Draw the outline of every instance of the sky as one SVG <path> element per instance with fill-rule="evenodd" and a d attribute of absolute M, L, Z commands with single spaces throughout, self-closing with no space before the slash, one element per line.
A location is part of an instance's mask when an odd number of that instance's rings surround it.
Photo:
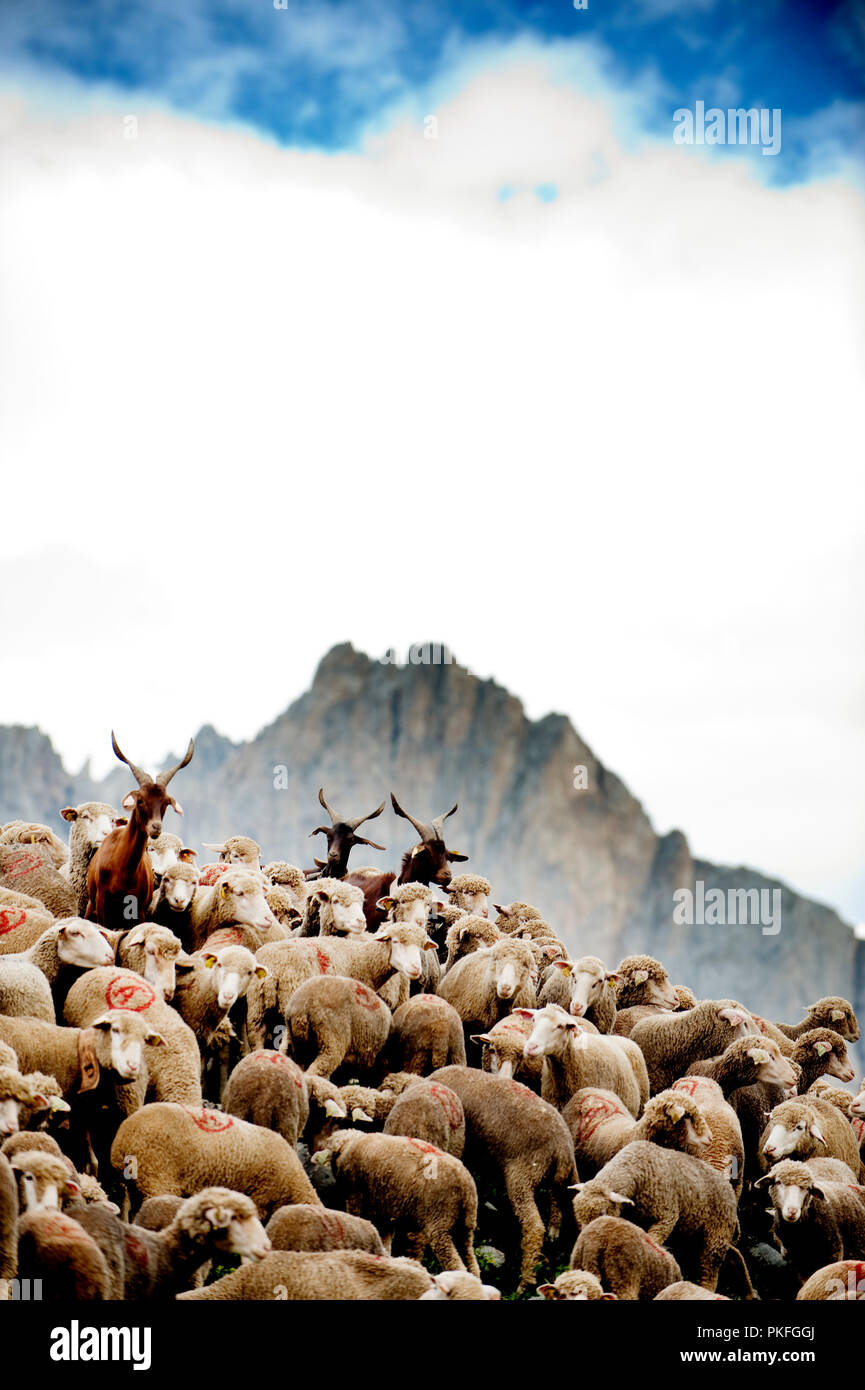
<path fill-rule="evenodd" d="M 0 450 L 3 544 L 0 554 L 0 722 L 42 726 L 70 766 L 110 767 L 109 728 L 137 761 L 155 763 L 207 721 L 234 739 L 251 737 L 306 688 L 324 651 L 344 639 L 375 656 L 442 639 L 469 668 L 510 688 L 533 718 L 564 711 L 603 762 L 622 776 L 661 832 L 680 826 L 697 856 L 759 868 L 865 922 L 861 403 L 862 380 L 865 19 L 861 5 L 770 0 L 589 0 L 586 10 L 562 3 L 327 3 L 4 0 L 0 10 Z M 780 146 L 677 143 L 674 114 L 698 107 L 780 111 Z"/>

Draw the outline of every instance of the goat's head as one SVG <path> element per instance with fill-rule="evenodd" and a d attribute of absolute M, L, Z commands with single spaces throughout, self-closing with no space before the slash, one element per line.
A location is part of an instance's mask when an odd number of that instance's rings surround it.
<path fill-rule="evenodd" d="M 320 825 L 310 832 L 310 837 L 320 833 L 325 834 L 328 844 L 327 860 L 323 862 L 316 859 L 315 863 L 322 868 L 325 877 L 342 878 L 347 872 L 349 855 L 352 847 L 358 843 L 381 851 L 387 848 L 354 833 L 364 821 L 378 817 L 384 809 L 384 802 L 374 811 L 358 818 L 349 820 L 340 817 L 325 800 L 322 787 L 318 793 L 319 802 L 331 818 L 331 826 Z"/>
<path fill-rule="evenodd" d="M 122 807 L 129 812 L 131 823 L 151 840 L 156 840 L 162 832 L 162 821 L 166 808 L 171 806 L 179 816 L 183 814 L 182 808 L 173 796 L 167 793 L 167 785 L 176 773 L 188 764 L 193 756 L 194 744 L 191 738 L 184 758 L 173 767 L 159 774 L 156 779 L 152 779 L 128 759 L 120 750 L 112 729 L 112 745 L 115 755 L 130 768 L 138 783 L 138 789 L 127 794 L 122 801 Z"/>
<path fill-rule="evenodd" d="M 391 792 L 391 801 L 396 814 L 408 820 L 420 835 L 420 842 L 408 852 L 407 861 L 400 876 L 400 882 L 411 880 L 435 884 L 446 890 L 451 882 L 450 862 L 464 862 L 468 856 L 447 849 L 444 841 L 443 822 L 459 808 L 457 803 L 447 812 L 433 819 L 430 824 L 418 821 L 403 809 Z"/>

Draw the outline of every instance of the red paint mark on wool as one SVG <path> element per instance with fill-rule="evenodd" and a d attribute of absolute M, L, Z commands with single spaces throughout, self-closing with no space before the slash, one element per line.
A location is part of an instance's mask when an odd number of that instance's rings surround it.
<path fill-rule="evenodd" d="M 199 884 L 204 887 L 213 886 L 224 873 L 231 867 L 227 864 L 206 865 L 202 870 L 199 879 Z"/>
<path fill-rule="evenodd" d="M 4 873 L 5 878 L 12 878 L 26 875 L 42 865 L 41 859 L 31 852 L 24 852 L 5 866 Z"/>
<path fill-rule="evenodd" d="M 107 1008 L 139 1012 L 147 1010 L 155 1001 L 156 995 L 151 985 L 143 979 L 136 980 L 117 975 L 109 981 L 105 994 Z"/>
<path fill-rule="evenodd" d="M 320 973 L 323 974 L 327 973 L 330 963 L 329 957 L 327 955 L 320 947 L 316 947 L 316 955 Z"/>
<path fill-rule="evenodd" d="M 205 1133 L 214 1134 L 224 1132 L 232 1127 L 234 1123 L 233 1118 L 218 1111 L 189 1106 L 182 1106 L 200 1130 Z"/>
<path fill-rule="evenodd" d="M 699 1084 L 699 1078 L 694 1078 L 686 1077 L 675 1082 L 672 1089 L 686 1093 L 692 1096 L 694 1095 Z"/>
<path fill-rule="evenodd" d="M 453 1092 L 447 1087 L 435 1083 L 430 1086 L 430 1092 L 442 1107 L 451 1129 L 458 1129 L 462 1121 L 461 1108 Z"/>
<path fill-rule="evenodd" d="M 355 988 L 355 997 L 360 1006 L 370 1011 L 377 1011 L 381 1002 L 376 995 L 361 982 L 357 982 Z"/>
<path fill-rule="evenodd" d="M 27 913 L 24 909 L 7 908 L 0 911 L 0 935 L 5 935 L 23 925 L 27 918 Z"/>
<path fill-rule="evenodd" d="M 53 1212 L 40 1218 L 40 1230 L 52 1236 L 61 1236 L 70 1241 L 88 1242 L 90 1238 L 77 1223 L 58 1212 Z"/>
<path fill-rule="evenodd" d="M 141 1238 L 133 1231 L 128 1229 L 125 1233 L 125 1244 L 127 1253 L 141 1269 L 146 1270 L 149 1265 L 149 1251 Z"/>
<path fill-rule="evenodd" d="M 577 1129 L 577 1142 L 584 1142 L 590 1139 L 602 1122 L 613 1115 L 617 1115 L 621 1113 L 618 1107 L 605 1098 L 599 1096 L 592 1101 L 581 1114 Z"/>
<path fill-rule="evenodd" d="M 855 1132 L 860 1143 L 860 1145 L 865 1134 L 865 1120 L 856 1118 L 851 1118 L 851 1124 Z"/>
<path fill-rule="evenodd" d="M 408 1138 L 406 1142 L 423 1154 L 431 1154 L 436 1155 L 440 1152 L 436 1147 L 425 1142 L 414 1138 Z"/>
<path fill-rule="evenodd" d="M 276 1052 L 270 1053 L 262 1051 L 256 1054 L 258 1059 L 266 1063 L 288 1070 L 291 1078 L 297 1088 L 302 1090 L 303 1084 L 303 1074 L 297 1064 L 283 1054 Z"/>
<path fill-rule="evenodd" d="M 345 1239 L 345 1228 L 344 1223 L 339 1216 L 331 1212 L 322 1212 L 320 1215 L 321 1225 L 326 1234 L 332 1239 L 337 1242 L 343 1242 Z"/>

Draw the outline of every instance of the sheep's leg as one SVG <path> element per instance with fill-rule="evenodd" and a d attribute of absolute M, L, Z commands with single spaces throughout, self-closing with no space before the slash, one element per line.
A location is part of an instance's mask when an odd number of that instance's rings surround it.
<path fill-rule="evenodd" d="M 676 1224 L 676 1217 L 668 1217 L 655 1221 L 655 1222 L 649 1226 L 646 1232 L 650 1239 L 659 1245 L 664 1245 Z"/>
<path fill-rule="evenodd" d="M 537 1207 L 531 1182 L 520 1172 L 515 1174 L 506 1172 L 504 1176 L 507 1194 L 521 1230 L 521 1248 L 522 1254 L 519 1292 L 523 1291 L 534 1282 L 535 1269 L 542 1255 L 544 1232 L 544 1226 Z"/>
<path fill-rule="evenodd" d="M 463 1253 L 463 1260 L 468 1272 L 476 1277 L 480 1278 L 480 1271 L 473 1244 L 474 1228 L 468 1222 L 464 1222 L 460 1243 Z"/>
<path fill-rule="evenodd" d="M 455 1245 L 450 1232 L 435 1229 L 429 1232 L 429 1245 L 444 1270 L 457 1270 L 464 1271 L 466 1267 Z"/>

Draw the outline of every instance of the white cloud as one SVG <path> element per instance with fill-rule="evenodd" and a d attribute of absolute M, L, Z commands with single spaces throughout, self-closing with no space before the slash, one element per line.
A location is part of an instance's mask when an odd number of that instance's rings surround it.
<path fill-rule="evenodd" d="M 136 759 L 155 761 L 207 719 L 236 738 L 251 735 L 302 690 L 326 646 L 347 638 L 374 654 L 440 637 L 479 675 L 493 675 L 525 699 L 532 716 L 564 709 L 603 760 L 625 778 L 662 830 L 679 823 L 704 856 L 759 865 L 833 902 L 854 883 L 863 821 L 856 697 L 862 685 L 861 608 L 852 584 L 861 548 L 861 495 L 853 449 L 861 365 L 861 196 L 841 180 L 772 192 L 742 163 L 713 164 L 697 151 L 639 138 L 639 95 L 619 101 L 599 69 L 578 91 L 526 45 L 437 99 L 439 139 L 424 140 L 418 112 L 370 133 L 363 154 L 330 156 L 282 150 L 241 129 L 212 128 L 142 104 L 138 141 L 122 139 L 122 107 L 94 101 L 62 116 L 7 88 L 0 101 L 4 229 L 0 252 L 5 324 L 0 373 L 5 519 L 0 609 L 20 624 L 22 575 L 41 594 L 26 662 L 4 640 L 4 721 L 40 722 L 74 763 L 104 749 L 112 723 Z M 546 206 L 530 190 L 546 182 L 560 190 Z M 58 606 L 69 640 L 45 619 Z M 524 191 L 497 202 L 502 184 Z"/>

